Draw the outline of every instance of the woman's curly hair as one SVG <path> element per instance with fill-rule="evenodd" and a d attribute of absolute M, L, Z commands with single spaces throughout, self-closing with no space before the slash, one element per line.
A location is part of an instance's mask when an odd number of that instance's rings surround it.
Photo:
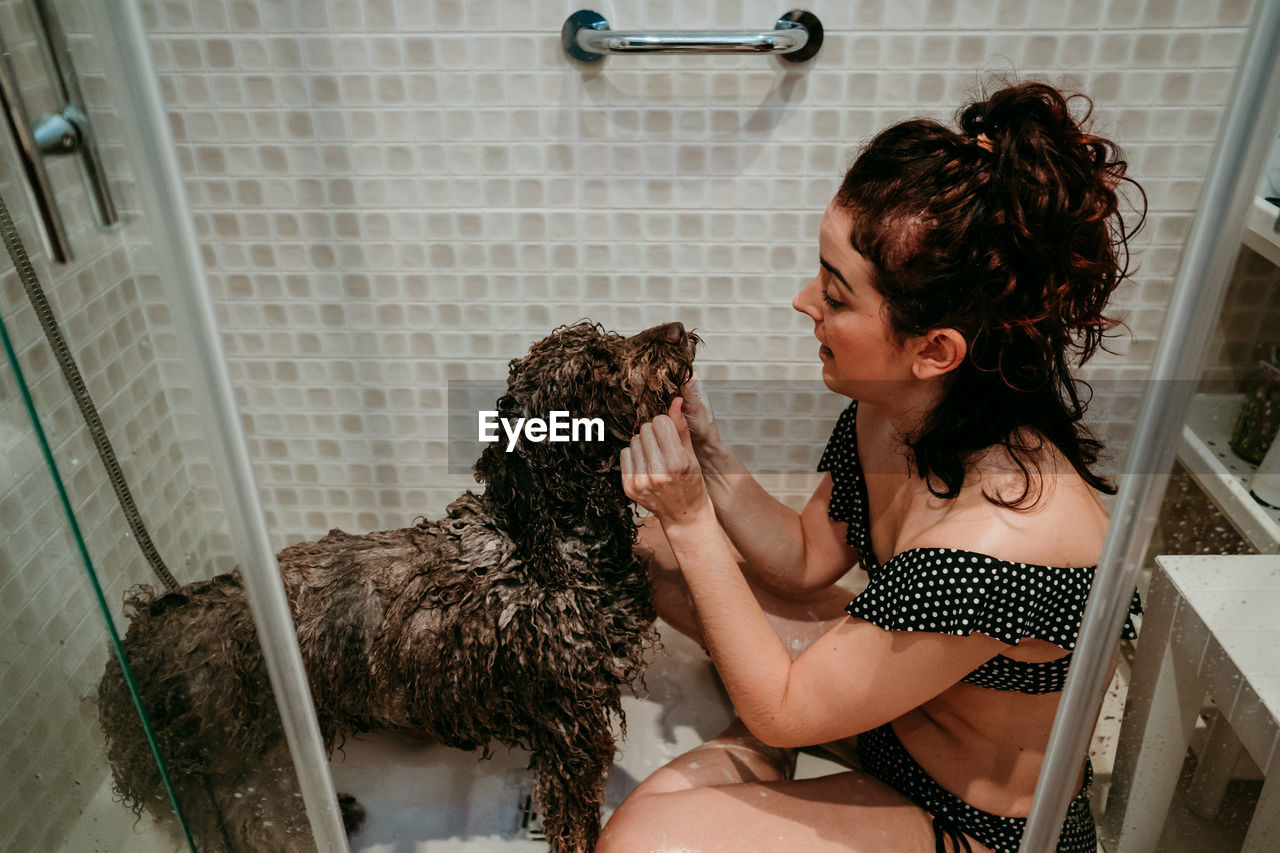
<path fill-rule="evenodd" d="M 851 246 L 875 265 L 873 283 L 886 301 L 889 324 L 900 341 L 939 328 L 954 328 L 964 336 L 969 350 L 963 364 L 948 375 L 945 395 L 917 434 L 907 438 L 918 471 L 938 497 L 958 496 L 968 459 L 991 446 L 1004 445 L 1025 476 L 1026 489 L 1015 501 L 987 498 L 1000 506 L 1027 507 L 1033 483 L 1028 465 L 1040 445 L 1026 436 L 1037 434 L 1057 446 L 1089 485 L 1110 495 L 1116 486 L 1091 470 L 1103 446 L 1081 422 L 1093 390 L 1073 377 L 1070 369 L 1091 357 L 1117 322 L 1102 313 L 1113 290 L 1131 274 L 1127 243 L 1145 219 L 1145 193 L 1127 173 L 1117 145 L 1089 131 L 1092 103 L 1084 94 L 1066 96 L 1049 84 L 1027 82 L 1005 88 L 958 111 L 959 133 L 931 119 L 906 120 L 883 131 L 865 147 L 845 176 L 836 201 L 853 214 Z M 1123 183 L 1133 185 L 1142 200 L 1137 226 L 1129 230 L 1120 213 Z M 1079 120 L 1069 108 L 1077 98 L 1087 105 Z"/>

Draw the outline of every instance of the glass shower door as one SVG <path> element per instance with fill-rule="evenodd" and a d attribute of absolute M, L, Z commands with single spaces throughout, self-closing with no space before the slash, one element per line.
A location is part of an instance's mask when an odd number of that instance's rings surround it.
<path fill-rule="evenodd" d="M 189 733 L 164 730 L 169 701 L 147 701 L 168 772 L 161 770 L 136 711 L 134 693 L 115 662 L 115 640 L 123 637 L 143 697 L 168 676 L 153 664 L 192 652 L 173 637 L 150 643 L 136 627 L 190 592 L 165 595 L 165 588 L 207 579 L 232 587 L 233 541 L 201 420 L 185 403 L 193 396 L 152 241 L 155 224 L 137 197 L 138 177 L 128 155 L 127 104 L 107 78 L 101 29 L 82 4 L 58 2 L 51 9 L 59 17 L 122 223 L 117 228 L 100 229 L 75 158 L 44 158 L 45 169 L 64 228 L 70 262 L 58 263 L 48 249 L 17 139 L 0 140 L 0 194 L 14 223 L 0 265 L 0 311 L 7 333 L 6 357 L 0 361 L 0 642 L 0 754 L 8 818 L 0 828 L 0 846 L 17 850 L 188 850 L 187 828 L 176 819 L 165 776 L 174 780 L 182 810 L 198 812 L 206 824 L 225 825 L 255 791 L 226 792 L 237 801 L 218 802 L 198 783 L 180 781 L 200 772 L 202 756 L 170 754 Z M 17 95 L 33 122 L 63 107 L 36 6 L 31 0 L 1 0 L 0 24 Z M 251 697 L 261 716 L 255 735 L 282 729 L 268 686 Z M 265 784 L 298 789 L 286 748 L 282 764 Z M 296 849 L 314 849 L 301 807 Z M 52 338 L 43 326 L 36 306 L 43 297 L 58 333 Z M 239 745 L 214 741 L 202 746 L 213 761 Z M 195 707 L 224 699 L 215 691 L 200 697 L 193 688 L 185 698 Z M 69 379 L 57 352 L 63 346 L 81 380 Z M 71 388 L 82 381 L 91 414 L 86 417 Z M 130 524 L 128 504 L 133 503 L 146 533 Z M 126 789 L 143 821 L 118 801 Z M 131 613 L 123 602 L 149 584 Z M 155 543 L 150 566 L 140 540 Z M 246 654 L 261 659 L 249 640 Z"/>

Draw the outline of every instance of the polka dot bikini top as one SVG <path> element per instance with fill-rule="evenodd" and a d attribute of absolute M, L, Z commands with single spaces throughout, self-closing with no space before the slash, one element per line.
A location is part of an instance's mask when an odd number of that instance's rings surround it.
<path fill-rule="evenodd" d="M 848 523 L 847 542 L 857 550 L 870 579 L 867 588 L 848 605 L 846 612 L 887 630 L 936 632 L 964 636 L 976 631 L 1012 645 L 1027 637 L 1043 640 L 1071 651 L 1075 645 L 1082 615 L 1096 567 L 1055 567 L 1006 561 L 975 552 L 948 548 L 915 548 L 900 552 L 880 567 L 871 541 L 867 494 L 856 448 L 856 400 L 842 413 L 817 468 L 831 473 L 833 484 L 829 508 L 830 518 Z M 1072 654 L 1044 662 L 1023 662 L 999 655 L 967 675 L 962 681 L 986 688 L 1041 694 L 1062 691 Z M 1131 619 L 1126 619 L 1123 636 L 1129 640 L 1137 636 Z M 1142 613 L 1136 591 L 1130 605 L 1130 614 Z"/>

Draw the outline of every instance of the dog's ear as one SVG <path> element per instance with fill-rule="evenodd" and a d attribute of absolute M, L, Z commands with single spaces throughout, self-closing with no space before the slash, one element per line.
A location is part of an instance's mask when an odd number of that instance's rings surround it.
<path fill-rule="evenodd" d="M 475 479 L 485 485 L 485 501 L 494 517 L 516 544 L 517 551 L 536 581 L 546 586 L 562 586 L 568 583 L 568 571 L 555 545 L 559 538 L 556 523 L 564 508 L 556 506 L 558 496 L 549 487 L 546 460 L 539 460 L 533 448 L 542 448 L 541 443 L 528 447 L 520 441 L 509 453 L 504 442 L 494 442 L 486 445 L 474 467 Z M 528 415 L 529 411 L 510 394 L 506 394 L 496 403 L 500 416 L 511 419 Z"/>
<path fill-rule="evenodd" d="M 560 330 L 532 347 L 528 356 L 513 361 L 508 383 L 509 395 L 523 402 L 523 409 L 515 414 L 547 417 L 551 411 L 568 411 L 571 417 L 583 416 L 603 419 L 607 439 L 613 442 L 628 442 L 637 427 L 625 367 L 626 338 L 591 325 L 581 323 Z"/>
<path fill-rule="evenodd" d="M 579 381 L 570 388 L 561 390 L 569 396 L 568 402 L 580 410 L 602 420 L 607 437 L 618 443 L 619 448 L 629 442 L 638 427 L 628 379 L 619 360 L 610 352 L 599 351 L 591 354 L 588 363 L 581 368 Z"/>
<path fill-rule="evenodd" d="M 543 586 L 559 588 L 569 583 L 569 572 L 557 548 L 557 542 L 561 539 L 556 522 L 562 510 L 551 505 L 551 494 L 542 482 L 543 477 L 532 469 L 525 449 L 517 448 L 509 452 L 495 443 L 487 446 L 475 466 L 476 479 L 486 484 L 485 502 L 496 521 L 506 532 L 516 546 L 516 551 L 528 569 L 532 579 Z"/>

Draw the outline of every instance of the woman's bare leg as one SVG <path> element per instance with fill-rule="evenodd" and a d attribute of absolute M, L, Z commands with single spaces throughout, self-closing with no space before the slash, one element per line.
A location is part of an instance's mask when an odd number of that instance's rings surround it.
<path fill-rule="evenodd" d="M 753 593 L 793 659 L 845 617 L 844 608 L 857 592 L 852 588 L 836 585 L 805 596 L 784 598 L 747 580 Z M 674 628 L 694 639 L 705 648 L 702 631 L 691 596 L 670 546 L 656 519 L 651 516 L 643 520 L 638 532 L 637 552 L 648 558 L 650 578 L 658 615 Z M 735 549 L 735 555 L 741 566 L 744 562 Z"/>
<path fill-rule="evenodd" d="M 871 853 L 927 853 L 936 849 L 931 816 L 885 784 L 857 770 L 811 779 L 787 781 L 794 766 L 794 751 L 768 747 L 750 735 L 737 719 L 719 737 L 671 761 L 648 777 L 617 809 L 602 832 L 596 853 L 713 853 L 717 851 L 867 851 Z M 989 849 L 970 838 L 974 853 L 989 853 Z"/>

